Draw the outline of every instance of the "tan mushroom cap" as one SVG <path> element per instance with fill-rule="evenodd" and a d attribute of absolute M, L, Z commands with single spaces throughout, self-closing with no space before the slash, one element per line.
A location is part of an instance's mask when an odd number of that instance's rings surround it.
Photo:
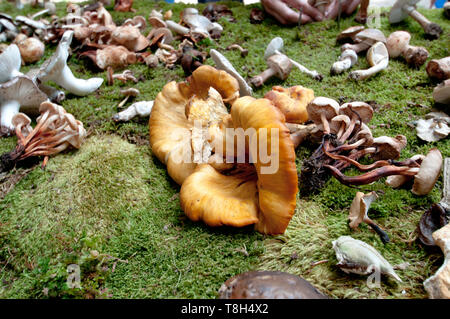
<path fill-rule="evenodd" d="M 423 160 L 418 173 L 414 176 L 414 185 L 413 183 L 412 193 L 418 195 L 425 195 L 431 192 L 436 182 L 439 177 L 441 171 L 443 160 L 441 152 L 436 148 L 431 149 Z"/>
<path fill-rule="evenodd" d="M 396 31 L 392 33 L 391 33 L 387 39 L 386 44 L 389 53 L 389 57 L 394 58 L 395 58 L 403 54 L 404 51 L 408 45 L 411 38 L 411 36 L 408 32 L 404 31 Z"/>
<path fill-rule="evenodd" d="M 188 118 L 186 114 L 186 109 L 190 100 L 194 97 L 206 100 L 209 98 L 209 92 L 211 87 L 217 90 L 222 97 L 224 102 L 233 102 L 239 95 L 239 87 L 236 79 L 224 71 L 220 71 L 210 66 L 201 66 L 193 72 L 186 82 L 178 83 L 173 81 L 166 84 L 156 98 L 150 116 L 149 124 L 150 136 L 150 144 L 153 152 L 158 158 L 162 162 L 167 165 L 167 169 L 170 176 L 180 185 L 195 169 L 197 164 L 193 162 L 191 155 L 192 155 L 191 143 L 192 135 L 191 130 L 194 126 L 193 120 Z M 203 108 L 204 114 L 211 114 Z"/>
<path fill-rule="evenodd" d="M 381 31 L 377 29 L 366 29 L 356 34 L 354 42 L 355 41 L 356 43 L 363 42 L 369 45 L 371 45 L 377 42 L 381 42 L 386 43 L 386 38 L 382 31 Z"/>
<path fill-rule="evenodd" d="M 336 40 L 339 41 L 350 38 L 351 39 L 353 40 L 356 35 L 365 29 L 365 27 L 361 25 L 359 26 L 352 26 L 344 30 L 337 36 Z"/>
<path fill-rule="evenodd" d="M 351 121 L 349 117 L 343 113 L 332 118 L 330 124 L 330 131 L 335 134 L 338 133 L 339 129 L 341 128 L 342 124 L 343 122 L 347 128 L 349 126 Z"/>
<path fill-rule="evenodd" d="M 335 116 L 339 115 L 339 111 L 340 107 L 338 103 L 334 100 L 329 98 L 323 97 L 315 97 L 307 106 L 308 118 L 316 124 L 322 124 L 321 119 L 323 113 L 329 122 Z"/>
<path fill-rule="evenodd" d="M 160 18 L 156 16 L 150 16 L 148 19 L 149 22 L 152 27 L 157 28 L 166 28 L 167 26 L 167 24 Z"/>
<path fill-rule="evenodd" d="M 374 160 L 379 160 L 398 159 L 400 156 L 401 150 L 406 146 L 407 140 L 404 135 L 398 135 L 393 138 L 386 136 L 382 136 L 374 138 L 372 146 L 377 148 L 377 153 L 374 154 L 373 157 Z"/>
<path fill-rule="evenodd" d="M 136 52 L 141 51 L 148 47 L 150 43 L 148 39 L 140 33 L 140 31 L 137 27 L 129 25 L 118 27 L 112 32 L 111 37 L 111 44 L 117 44 L 122 45 L 129 50 Z"/>
<path fill-rule="evenodd" d="M 361 119 L 363 123 L 369 123 L 371 120 L 373 116 L 373 108 L 368 104 L 364 102 L 354 101 L 356 102 L 351 102 L 343 104 L 340 108 L 340 113 L 346 115 L 351 118 L 353 117 L 357 117 L 356 119 L 359 120 L 357 116 L 357 113 L 358 114 Z"/>
<path fill-rule="evenodd" d="M 314 99 L 314 91 L 308 88 L 298 85 L 289 88 L 285 88 L 278 86 L 274 86 L 271 91 L 265 94 L 264 98 L 271 100 L 274 105 L 284 114 L 287 122 L 292 123 L 305 123 L 308 119 L 308 114 L 306 110 L 306 106 Z"/>
<path fill-rule="evenodd" d="M 373 140 L 374 140 L 372 133 L 370 129 L 366 124 L 362 123 L 361 122 L 361 127 L 360 131 L 356 134 L 356 137 L 358 140 L 365 139 L 365 143 L 364 141 L 360 146 L 366 146 L 364 147 L 370 146 L 373 144 Z"/>

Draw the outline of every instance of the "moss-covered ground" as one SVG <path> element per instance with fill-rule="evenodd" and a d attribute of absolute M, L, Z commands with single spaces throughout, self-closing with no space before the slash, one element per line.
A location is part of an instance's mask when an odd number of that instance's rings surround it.
<path fill-rule="evenodd" d="M 168 176 L 165 168 L 152 153 L 148 143 L 148 118 L 135 119 L 127 123 L 116 123 L 111 120 L 121 99 L 119 88 L 134 86 L 142 92 L 138 100 L 152 100 L 169 80 L 181 81 L 185 77 L 180 65 L 171 70 L 160 66 L 154 70 L 138 64 L 129 67 L 141 79 L 139 83 L 104 85 L 94 94 L 83 98 L 70 95 L 62 103 L 66 110 L 83 122 L 90 135 L 81 150 L 65 152 L 51 158 L 45 171 L 37 165 L 30 168 L 17 168 L 0 179 L 0 298 L 42 298 L 53 297 L 102 298 L 215 298 L 220 285 L 229 277 L 248 270 L 265 269 L 285 271 L 300 275 L 333 298 L 426 298 L 422 282 L 437 270 L 442 261 L 441 253 L 437 250 L 426 249 L 415 241 L 415 230 L 421 215 L 431 204 L 440 201 L 442 190 L 442 176 L 430 195 L 417 197 L 407 189 L 394 190 L 384 185 L 384 179 L 367 186 L 363 190 L 378 190 L 381 195 L 372 205 L 370 215 L 390 236 L 391 242 L 384 246 L 376 234 L 364 224 L 354 231 L 349 228 L 347 220 L 348 210 L 357 189 L 346 187 L 331 178 L 317 194 L 306 194 L 300 190 L 296 212 L 285 233 L 280 236 L 261 236 L 251 228 L 237 229 L 225 228 L 211 229 L 200 223 L 193 223 L 184 216 L 179 204 L 179 187 Z M 400 59 L 390 61 L 388 69 L 369 80 L 356 82 L 347 79 L 348 73 L 333 77 L 329 76 L 329 68 L 341 52 L 334 38 L 343 29 L 355 24 L 352 16 L 341 19 L 339 29 L 335 20 L 303 26 L 299 29 L 280 26 L 269 17 L 260 25 L 249 23 L 249 10 L 257 5 L 246 7 L 237 2 L 225 2 L 232 10 L 237 22 L 219 21 L 224 27 L 223 37 L 216 41 L 202 41 L 201 50 L 219 49 L 246 78 L 256 75 L 266 68 L 263 56 L 266 45 L 275 36 L 283 37 L 288 56 L 325 75 L 323 82 L 318 82 L 295 70 L 284 83 L 274 78 L 253 93 L 259 98 L 274 85 L 290 86 L 299 84 L 314 89 L 316 96 L 327 96 L 343 102 L 358 100 L 375 102 L 376 114 L 370 124 L 375 136 L 404 134 L 409 141 L 400 158 L 407 158 L 416 153 L 425 153 L 432 147 L 438 147 L 446 158 L 450 155 L 450 138 L 433 143 L 424 143 L 416 137 L 412 123 L 433 109 L 432 90 L 436 84 L 428 79 L 424 65 L 419 69 L 411 69 Z M 404 282 L 400 285 L 384 277 L 379 288 L 368 288 L 365 277 L 345 274 L 335 266 L 336 259 L 330 243 L 341 235 L 349 235 L 373 245 L 393 264 L 410 263 L 406 269 L 396 271 Z M 412 33 L 412 44 L 427 47 L 431 58 L 440 58 L 450 55 L 450 24 L 438 10 L 421 10 L 425 16 L 443 27 L 444 33 L 439 40 L 427 41 L 419 24 L 409 18 L 395 26 L 389 25 L 385 11 L 381 18 L 381 29 L 386 36 L 396 30 L 407 30 Z M 186 5 L 151 1 L 135 1 L 133 7 L 146 18 L 152 9 L 173 10 L 175 21 Z M 106 78 L 106 72 L 95 70 L 89 62 L 74 55 L 69 60 L 69 65 L 76 75 L 83 78 L 94 76 Z M 69 264 L 79 264 L 81 272 L 81 289 L 70 289 L 66 283 Z M 300 173 L 302 160 L 312 153 L 311 145 L 301 145 L 297 150 L 297 168 Z M 239 43 L 250 51 L 247 57 L 241 59 L 239 52 L 224 50 L 231 43 Z M 17 141 L 14 137 L 0 139 L 0 153 L 11 150 Z M 8 2 L 1 2 L 0 11 L 15 16 L 20 13 Z M 56 48 L 48 44 L 44 59 L 34 65 L 24 66 L 23 71 L 39 66 Z M 135 14 L 114 12 L 109 8 L 117 24 Z M 362 54 L 353 69 L 366 68 L 368 64 Z M 25 7 L 21 14 L 36 12 L 38 8 Z M 64 4 L 59 3 L 57 15 L 64 16 Z"/>

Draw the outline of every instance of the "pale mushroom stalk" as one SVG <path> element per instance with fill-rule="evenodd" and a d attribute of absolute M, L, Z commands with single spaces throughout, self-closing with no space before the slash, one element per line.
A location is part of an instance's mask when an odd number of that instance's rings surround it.
<path fill-rule="evenodd" d="M 113 116 L 113 120 L 117 122 L 124 122 L 128 121 L 137 116 L 144 117 L 149 116 L 151 112 L 153 105 L 153 101 L 142 101 L 134 103 L 131 106 L 124 110 L 118 113 Z"/>
<path fill-rule="evenodd" d="M 335 62 L 331 68 L 330 73 L 333 75 L 339 74 L 352 67 L 356 62 L 358 58 L 358 57 L 355 51 L 350 49 L 347 49 L 342 52 L 339 58 L 339 61 Z"/>
<path fill-rule="evenodd" d="M 289 58 L 282 54 L 274 54 L 267 59 L 267 63 L 269 68 L 264 71 L 260 74 L 254 77 L 249 82 L 256 87 L 262 86 L 270 77 L 276 76 L 283 80 L 287 78 L 289 74 L 292 69 L 292 64 Z"/>
<path fill-rule="evenodd" d="M 31 16 L 31 19 L 35 19 L 46 14 L 51 14 L 49 15 L 55 14 L 56 10 L 56 7 L 54 3 L 49 1 L 50 2 L 46 2 L 44 6 L 45 9 L 40 11 L 36 13 Z"/>
<path fill-rule="evenodd" d="M 284 54 L 280 51 L 282 50 L 284 46 L 284 42 L 282 38 L 281 37 L 277 37 L 273 39 L 272 39 L 268 46 L 267 47 L 264 56 L 265 59 L 267 59 L 271 56 L 277 54 Z M 312 71 L 307 68 L 299 63 L 289 58 L 292 64 L 296 67 L 302 72 L 319 81 L 323 80 L 323 76 L 321 75 L 316 71 Z"/>
<path fill-rule="evenodd" d="M 244 57 L 248 55 L 248 50 L 241 47 L 240 45 L 236 44 L 232 44 L 230 45 L 225 49 L 230 50 L 238 50 L 240 53 L 242 57 Z"/>
<path fill-rule="evenodd" d="M 369 50 L 367 55 L 367 59 L 371 67 L 366 70 L 360 70 L 354 71 L 349 74 L 349 78 L 356 80 L 362 80 L 366 79 L 383 70 L 387 68 L 389 63 L 389 55 L 386 46 L 382 42 L 378 42 L 372 46 Z"/>
<path fill-rule="evenodd" d="M 421 14 L 416 10 L 416 5 L 420 0 L 397 0 L 390 11 L 389 20 L 390 24 L 398 23 L 405 19 L 409 15 L 421 25 L 425 32 L 425 35 L 431 39 L 435 39 L 439 38 L 443 31 L 441 27 L 437 24 L 430 21 Z"/>

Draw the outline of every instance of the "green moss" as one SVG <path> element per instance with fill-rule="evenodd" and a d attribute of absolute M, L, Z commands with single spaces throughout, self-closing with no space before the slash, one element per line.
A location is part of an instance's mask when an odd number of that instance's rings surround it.
<path fill-rule="evenodd" d="M 91 136 L 80 150 L 67 152 L 51 158 L 45 171 L 37 167 L 19 182 L 0 203 L 0 297 L 29 297 L 190 298 L 215 298 L 220 285 L 229 277 L 251 269 L 266 269 L 287 271 L 303 276 L 324 292 L 335 298 L 422 298 L 426 296 L 421 282 L 436 270 L 442 261 L 440 252 L 425 250 L 414 241 L 416 226 L 421 215 L 431 204 L 440 200 L 442 189 L 442 176 L 431 194 L 421 197 L 415 196 L 407 189 L 393 190 L 384 185 L 383 180 L 360 188 L 364 191 L 379 190 L 380 198 L 374 202 L 369 214 L 390 235 L 391 243 L 383 245 L 375 233 L 364 224 L 353 232 L 347 225 L 348 209 L 357 190 L 343 186 L 331 178 L 322 190 L 313 195 L 300 193 L 296 212 L 284 236 L 262 236 L 251 229 L 209 228 L 202 224 L 189 221 L 181 210 L 178 197 L 179 187 L 168 176 L 165 167 L 153 155 L 148 146 L 148 119 L 134 119 L 128 123 L 116 123 L 110 120 L 122 98 L 119 89 L 134 86 L 142 93 L 136 100 L 152 100 L 168 81 L 183 81 L 185 77 L 180 65 L 171 70 L 161 67 L 150 69 L 141 63 L 128 67 L 141 79 L 139 83 L 117 83 L 107 86 L 106 72 L 93 68 L 91 62 L 74 54 L 69 59 L 68 64 L 78 78 L 103 77 L 105 83 L 96 93 L 85 97 L 68 96 L 62 103 L 65 109 L 83 122 Z M 290 86 L 299 84 L 313 89 L 316 96 L 326 96 L 346 102 L 351 100 L 374 101 L 377 106 L 374 118 L 370 124 L 375 136 L 403 134 L 409 139 L 401 158 L 407 158 L 417 153 L 425 154 L 432 147 L 438 147 L 446 158 L 450 156 L 450 138 L 433 143 L 424 143 L 417 138 L 411 124 L 434 108 L 431 93 L 436 84 L 428 79 L 425 68 L 411 69 L 401 59 L 391 60 L 388 69 L 365 81 L 355 82 L 347 79 L 348 72 L 338 76 L 329 77 L 329 69 L 341 52 L 334 39 L 340 30 L 355 24 L 352 16 L 341 20 L 339 30 L 334 20 L 305 25 L 299 29 L 282 27 L 269 17 L 260 25 L 249 24 L 249 10 L 260 5 L 243 6 L 237 2 L 225 2 L 232 10 L 237 23 L 220 20 L 225 30 L 219 41 L 201 42 L 201 50 L 217 49 L 226 56 L 247 80 L 267 68 L 262 54 L 270 40 L 277 35 L 284 39 L 285 51 L 291 58 L 324 75 L 324 81 L 318 82 L 294 69 L 286 81 L 272 79 L 254 93 L 260 98 L 274 85 Z M 398 285 L 384 277 L 381 288 L 370 290 L 363 277 L 345 274 L 337 268 L 331 242 L 341 235 L 351 235 L 372 244 L 393 264 L 409 262 L 411 267 L 397 272 L 405 283 Z M 422 27 L 410 18 L 395 26 L 389 25 L 385 11 L 381 17 L 382 30 L 386 36 L 396 30 L 407 30 L 412 33 L 412 44 L 426 47 L 433 59 L 450 55 L 450 25 L 438 10 L 421 10 L 425 16 L 443 27 L 444 33 L 438 41 L 425 40 Z M 108 7 L 117 25 L 136 14 L 147 16 L 152 9 L 172 10 L 175 21 L 187 5 L 150 1 L 136 1 L 133 5 L 137 13 L 114 12 Z M 69 289 L 66 284 L 68 264 L 80 264 L 82 289 Z M 315 146 L 304 144 L 297 149 L 297 167 L 300 172 L 303 159 L 310 155 Z M 55 50 L 56 44 L 46 46 L 45 58 L 34 64 L 22 67 L 23 72 L 40 66 Z M 0 138 L 0 152 L 7 152 L 15 146 L 16 137 Z M 226 51 L 226 46 L 237 42 L 250 51 L 245 59 L 236 51 Z M 14 16 L 19 14 L 11 2 L 1 2 L 0 10 Z M 362 53 L 352 70 L 369 66 Z M 58 16 L 65 15 L 65 3 L 57 3 Z M 41 9 L 27 6 L 20 14 L 34 13 Z M 311 262 L 329 260 L 312 268 Z M 96 249 L 101 255 L 95 258 L 90 253 Z M 357 170 L 348 170 L 347 174 L 357 174 Z M 202 11 L 206 4 L 199 4 L 198 9 Z M 207 59 L 206 63 L 213 65 L 212 59 Z"/>

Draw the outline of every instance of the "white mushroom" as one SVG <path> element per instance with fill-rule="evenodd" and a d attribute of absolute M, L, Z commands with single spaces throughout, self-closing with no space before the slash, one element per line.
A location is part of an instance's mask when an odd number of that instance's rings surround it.
<path fill-rule="evenodd" d="M 367 59 L 371 67 L 366 70 L 360 70 L 354 71 L 349 74 L 349 78 L 356 80 L 361 80 L 366 79 L 383 70 L 388 67 L 389 59 L 389 55 L 386 46 L 382 42 L 378 42 L 372 46 L 369 50 L 367 54 Z"/>
<path fill-rule="evenodd" d="M 7 82 L 0 85 L 1 120 L 0 121 L 2 130 L 14 130 L 14 126 L 12 123 L 12 118 L 21 111 L 29 114 L 38 113 L 39 105 L 47 99 L 47 95 L 40 91 L 39 89 L 32 79 L 24 75 L 20 75 Z"/>
<path fill-rule="evenodd" d="M 347 49 L 342 52 L 339 58 L 339 61 L 335 62 L 331 68 L 330 73 L 333 75 L 339 74 L 352 67 L 356 62 L 358 58 L 356 52 L 350 49 Z"/>
<path fill-rule="evenodd" d="M 425 141 L 430 142 L 434 142 L 446 137 L 450 132 L 450 117 L 446 114 L 442 112 L 429 112 L 425 117 L 425 119 L 419 119 L 416 125 L 416 129 L 418 137 Z"/>
<path fill-rule="evenodd" d="M 433 99 L 434 99 L 436 103 L 445 104 L 450 104 L 450 79 L 448 79 L 436 86 L 433 91 Z"/>
<path fill-rule="evenodd" d="M 49 1 L 45 3 L 44 6 L 45 9 L 40 11 L 36 13 L 31 16 L 31 19 L 36 19 L 36 18 L 46 14 L 48 14 L 52 15 L 56 13 L 56 5 L 52 2 Z"/>
<path fill-rule="evenodd" d="M 429 54 L 427 50 L 423 47 L 412 46 L 409 44 L 411 36 L 408 32 L 404 31 L 396 31 L 389 35 L 386 42 L 386 46 L 388 50 L 390 58 L 395 58 L 399 56 L 403 56 L 408 64 L 409 65 L 414 67 L 418 67 L 424 64 Z"/>
<path fill-rule="evenodd" d="M 19 71 L 21 66 L 21 56 L 20 51 L 17 45 L 11 44 L 0 56 L 0 84 L 8 81 L 15 77 L 24 74 Z"/>
<path fill-rule="evenodd" d="M 41 66 L 39 75 L 38 76 L 39 80 L 44 83 L 48 81 L 52 81 L 75 95 L 84 96 L 93 92 L 98 89 L 103 82 L 103 78 L 92 78 L 87 80 L 76 78 L 70 69 L 67 65 L 67 61 L 69 53 L 69 48 L 73 35 L 74 31 L 65 31 L 54 55 L 50 58 Z"/>
<path fill-rule="evenodd" d="M 236 70 L 230 62 L 220 53 L 214 49 L 210 49 L 210 55 L 215 63 L 217 68 L 225 71 L 232 75 L 238 81 L 240 90 L 240 96 L 252 96 L 253 92 L 252 88 L 251 88 L 240 74 Z"/>
<path fill-rule="evenodd" d="M 126 109 L 114 115 L 113 118 L 114 121 L 121 122 L 128 121 L 137 116 L 144 117 L 149 116 L 153 106 L 153 101 L 139 101 L 141 102 L 136 102 L 134 103 Z"/>

